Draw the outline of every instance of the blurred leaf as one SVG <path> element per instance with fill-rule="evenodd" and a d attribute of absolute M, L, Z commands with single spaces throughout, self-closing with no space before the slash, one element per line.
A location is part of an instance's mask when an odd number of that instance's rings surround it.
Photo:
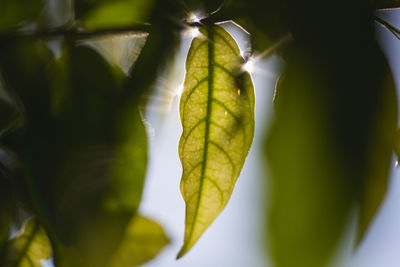
<path fill-rule="evenodd" d="M 360 201 L 360 217 L 358 234 L 357 238 L 357 242 L 361 242 L 386 194 L 389 178 L 393 147 L 396 147 L 397 103 L 397 98 L 395 86 L 392 74 L 387 63 L 377 61 L 382 73 L 376 73 L 382 77 L 379 86 L 381 89 L 381 97 L 377 99 L 377 105 L 380 107 L 373 118 L 373 123 L 370 135 L 369 149 L 367 153 L 368 161 L 365 182 L 364 180 L 363 189 Z"/>
<path fill-rule="evenodd" d="M 43 4 L 43 0 L 1 0 L 0 3 L 1 16 L 0 19 L 0 31 L 9 30 L 17 27 L 22 26 L 27 23 L 30 22 L 38 16 L 42 8 Z"/>
<path fill-rule="evenodd" d="M 74 22 L 74 11 L 73 11 L 75 0 L 45 0 L 45 5 L 39 17 L 36 22 L 38 27 L 42 29 L 50 29 L 64 26 L 66 27 L 71 26 Z"/>
<path fill-rule="evenodd" d="M 360 233 L 364 231 L 374 215 L 385 193 L 396 122 L 396 100 L 388 73 L 388 66 L 375 40 L 372 11 L 364 1 L 334 1 L 323 3 L 311 0 L 303 2 L 287 1 L 288 23 L 294 39 L 283 55 L 288 69 L 278 85 L 275 100 L 276 115 L 266 141 L 266 152 L 271 175 L 272 187 L 269 220 L 269 239 L 271 243 L 271 253 L 277 267 L 318 267 L 327 266 L 353 210 L 357 206 L 361 208 Z M 347 40 L 342 45 L 339 40 Z"/>
<path fill-rule="evenodd" d="M 123 267 L 138 266 L 143 264 L 157 256 L 162 249 L 169 243 L 169 239 L 160 225 L 156 222 L 140 215 L 136 215 L 131 221 L 126 230 L 125 235 L 119 247 L 110 262 L 108 266 Z"/>
<path fill-rule="evenodd" d="M 121 71 L 111 67 L 96 51 L 86 47 L 70 45 L 64 51 L 63 55 L 52 68 L 52 87 L 51 98 L 53 102 L 52 117 L 48 133 L 38 129 L 31 142 L 38 144 L 30 152 L 36 179 L 41 195 L 47 198 L 43 202 L 48 208 L 54 230 L 59 240 L 56 252 L 56 262 L 62 266 L 86 266 L 90 263 L 96 266 L 103 266 L 112 255 L 122 239 L 125 228 L 139 206 L 143 187 L 147 160 L 147 142 L 146 133 L 137 106 L 133 105 L 129 110 L 121 109 L 121 93 L 126 77 Z M 51 161 L 51 169 L 47 166 Z M 102 251 L 100 256 L 97 251 Z"/>
<path fill-rule="evenodd" d="M 373 6 L 377 9 L 397 8 L 399 8 L 400 6 L 400 0 L 371 0 L 373 4 Z"/>
<path fill-rule="evenodd" d="M 107 35 L 101 36 L 94 38 L 83 40 L 80 43 L 92 48 L 99 52 L 111 65 L 118 67 L 127 75 L 136 61 L 142 50 L 146 42 L 148 35 L 147 33 L 139 32 L 132 32 L 132 33 Z"/>
<path fill-rule="evenodd" d="M 89 29 L 121 27 L 127 27 L 136 23 L 143 23 L 148 21 L 149 15 L 153 8 L 154 4 L 154 0 L 102 0 L 91 6 L 84 15 L 80 18 L 84 26 Z"/>
<path fill-rule="evenodd" d="M 126 227 L 139 206 L 143 185 L 147 159 L 147 137 L 137 106 L 133 103 L 128 110 L 121 107 L 121 103 L 126 101 L 122 94 L 126 77 L 121 70 L 111 67 L 97 52 L 85 47 L 66 46 L 60 58 L 54 62 L 49 61 L 51 54 L 40 41 L 25 39 L 8 43 L 3 43 L 0 52 L 0 65 L 6 88 L 13 91 L 19 98 L 23 105 L 25 121 L 23 130 L 12 140 L 5 140 L 7 145 L 16 150 L 26 170 L 26 184 L 35 207 L 46 224 L 55 247 L 55 262 L 63 266 L 103 266 L 114 252 L 122 238 Z"/>
<path fill-rule="evenodd" d="M 41 267 L 42 265 L 40 261 L 51 258 L 52 254 L 51 246 L 46 234 L 39 224 L 35 219 L 31 219 L 25 223 L 25 224 L 18 234 L 15 237 L 8 241 L 4 262 L 2 266 L 9 267 Z"/>
<path fill-rule="evenodd" d="M 216 26 L 209 28 L 202 28 L 200 37 L 194 39 L 187 57 L 185 85 L 180 104 L 180 111 L 183 130 L 179 145 L 179 153 L 183 168 L 183 173 L 181 183 L 181 191 L 186 204 L 185 234 L 184 245 L 179 253 L 178 258 L 183 256 L 196 242 L 207 228 L 222 211 L 228 202 L 252 142 L 254 134 L 254 95 L 252 82 L 248 73 L 244 73 L 241 68 L 244 61 L 240 56 L 239 49 L 233 38 L 221 27 Z"/>
<path fill-rule="evenodd" d="M 324 88 L 321 84 L 313 78 L 313 72 L 308 70 L 305 62 L 301 65 L 291 64 L 284 77 L 276 89 L 279 95 L 279 102 L 275 120 L 268 135 L 266 150 L 271 176 L 272 184 L 269 220 L 269 239 L 272 245 L 271 252 L 277 267 L 320 267 L 325 266 L 342 231 L 351 207 L 353 198 L 350 185 L 352 180 L 340 164 L 333 143 L 322 100 L 318 88 Z"/>

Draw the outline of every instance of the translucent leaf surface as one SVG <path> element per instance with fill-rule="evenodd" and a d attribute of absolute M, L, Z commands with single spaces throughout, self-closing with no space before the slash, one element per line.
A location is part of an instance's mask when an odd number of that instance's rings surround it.
<path fill-rule="evenodd" d="M 165 233 L 161 225 L 154 221 L 143 216 L 137 215 L 131 222 L 127 228 L 125 235 L 117 251 L 114 255 L 109 265 L 111 267 L 123 267 L 138 266 L 152 259 L 169 243 L 169 239 Z"/>
<path fill-rule="evenodd" d="M 137 59 L 142 49 L 145 44 L 148 34 L 147 33 L 133 32 L 132 33 L 120 34 L 111 35 L 109 34 L 102 36 L 81 41 L 81 43 L 98 51 L 111 65 L 119 67 L 126 74 L 128 74 L 131 68 Z"/>
<path fill-rule="evenodd" d="M 195 243 L 214 220 L 222 211 L 226 205 L 231 195 L 252 142 L 254 134 L 254 91 L 251 79 L 248 73 L 242 72 L 241 66 L 244 62 L 240 55 L 239 49 L 233 38 L 221 27 L 217 26 L 209 28 L 203 28 L 199 37 L 193 40 L 186 62 L 186 75 L 183 94 L 180 103 L 180 113 L 183 130 L 179 145 L 179 153 L 183 168 L 181 184 L 181 192 L 186 204 L 185 235 L 183 247 L 179 253 L 178 258 L 184 255 Z"/>
<path fill-rule="evenodd" d="M 6 251 L 5 260 L 2 266 L 9 267 L 40 267 L 42 266 L 40 261 L 46 259 L 50 258 L 52 255 L 50 243 L 44 231 L 40 226 L 37 221 L 31 219 L 26 223 L 18 234 L 13 239 L 9 240 Z"/>
<path fill-rule="evenodd" d="M 91 6 L 87 11 L 87 12 L 82 19 L 83 24 L 88 28 L 92 29 L 97 28 L 124 27 L 126 27 L 134 23 L 146 22 L 149 14 L 152 9 L 154 2 L 153 0 L 111 0 L 104 0 L 96 3 L 92 1 Z"/>

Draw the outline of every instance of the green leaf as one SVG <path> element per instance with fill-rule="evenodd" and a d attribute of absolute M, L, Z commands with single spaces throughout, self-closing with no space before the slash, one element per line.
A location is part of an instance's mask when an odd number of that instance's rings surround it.
<path fill-rule="evenodd" d="M 222 28 L 217 26 L 201 29 L 201 36 L 193 40 L 186 62 L 186 75 L 184 89 L 180 103 L 180 114 L 183 127 L 183 131 L 179 145 L 179 154 L 183 168 L 181 184 L 181 191 L 186 204 L 185 235 L 183 247 L 179 253 L 178 258 L 183 256 L 196 242 L 207 228 L 222 211 L 228 202 L 249 150 L 254 136 L 254 91 L 251 79 L 249 74 L 240 70 L 244 61 L 240 56 L 239 48 L 232 37 Z"/>
<path fill-rule="evenodd" d="M 353 181 L 351 177 L 341 165 L 333 145 L 331 134 L 325 123 L 328 119 L 321 94 L 324 89 L 323 85 L 313 79 L 315 73 L 307 68 L 307 62 L 299 60 L 298 65 L 291 63 L 283 79 L 279 81 L 275 100 L 276 108 L 276 117 L 269 132 L 266 145 L 266 149 L 272 189 L 270 198 L 268 239 L 271 243 L 271 254 L 277 267 L 320 267 L 325 266 L 343 229 L 353 202 L 352 191 L 350 185 Z"/>
<path fill-rule="evenodd" d="M 327 266 L 349 220 L 351 212 L 357 204 L 360 209 L 360 217 L 358 239 L 364 234 L 385 195 L 395 131 L 397 111 L 395 91 L 387 62 L 373 39 L 367 49 L 361 52 L 355 46 L 351 54 L 357 56 L 357 60 L 347 58 L 345 63 L 337 58 L 341 51 L 335 51 L 328 55 L 324 53 L 328 48 L 322 50 L 324 54 L 316 53 L 315 47 L 291 45 L 286 56 L 287 70 L 278 83 L 274 100 L 276 113 L 267 138 L 266 149 L 272 189 L 269 211 L 269 234 L 267 238 L 271 244 L 271 254 L 277 267 L 318 267 Z M 364 55 L 370 56 L 364 60 Z"/>
<path fill-rule="evenodd" d="M 31 21 L 38 16 L 42 8 L 43 4 L 42 0 L 0 0 L 0 9 L 2 14 L 0 17 L 0 31 L 12 29 L 25 24 Z"/>
<path fill-rule="evenodd" d="M 117 68 L 113 68 L 93 49 L 73 44 L 64 47 L 61 57 L 56 61 L 50 61 L 40 41 L 24 40 L 20 42 L 1 43 L 0 65 L 6 88 L 17 94 L 23 104 L 26 124 L 12 144 L 19 155 L 27 173 L 26 181 L 36 210 L 44 221 L 55 244 L 54 261 L 61 266 L 103 266 L 112 255 L 123 237 L 124 230 L 140 204 L 147 163 L 147 141 L 146 132 L 136 103 L 121 96 L 127 77 Z"/>
<path fill-rule="evenodd" d="M 42 265 L 40 261 L 43 260 L 48 259 L 52 256 L 52 252 L 50 244 L 46 234 L 39 224 L 35 219 L 31 219 L 25 223 L 25 224 L 17 235 L 17 236 L 10 240 L 7 245 L 4 264 L 1 266 L 10 267 L 41 267 Z"/>
<path fill-rule="evenodd" d="M 126 230 L 125 235 L 119 247 L 110 262 L 108 267 L 122 267 L 139 266 L 149 261 L 158 255 L 159 252 L 170 242 L 161 225 L 154 221 L 145 217 L 138 215 L 136 215 L 131 221 Z"/>
<path fill-rule="evenodd" d="M 123 27 L 127 27 L 135 23 L 140 23 L 147 22 L 150 13 L 152 9 L 154 4 L 153 0 L 116 0 L 111 1 L 103 0 L 95 6 L 89 9 L 85 15 L 81 19 L 84 26 L 90 29 L 102 28 Z"/>
<path fill-rule="evenodd" d="M 37 186 L 42 196 L 48 197 L 52 201 L 43 201 L 58 239 L 56 253 L 58 257 L 54 260 L 61 266 L 104 266 L 119 246 L 128 223 L 138 208 L 141 198 L 147 163 L 147 140 L 146 133 L 137 105 L 132 105 L 127 109 L 121 109 L 121 102 L 127 101 L 120 96 L 126 78 L 120 70 L 113 68 L 95 50 L 82 46 L 71 45 L 64 50 L 62 56 L 52 70 L 54 79 L 51 88 L 51 99 L 56 102 L 52 107 L 50 124 L 46 125 L 50 131 L 35 129 L 39 134 L 31 142 L 41 143 L 47 140 L 45 144 L 40 145 L 41 149 L 35 146 L 30 151 Z M 42 162 L 51 162 L 52 168 L 43 167 Z"/>

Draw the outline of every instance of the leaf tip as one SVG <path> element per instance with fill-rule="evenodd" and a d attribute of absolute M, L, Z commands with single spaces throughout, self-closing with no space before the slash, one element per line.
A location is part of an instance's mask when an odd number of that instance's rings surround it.
<path fill-rule="evenodd" d="M 176 257 L 176 261 L 177 260 L 181 259 L 185 254 L 186 256 L 186 253 L 190 250 L 191 246 L 187 246 L 189 245 L 185 242 L 182 247 L 178 253 Z"/>
<path fill-rule="evenodd" d="M 178 260 L 182 258 L 186 253 L 186 250 L 184 245 L 178 253 L 176 257 L 176 260 Z"/>

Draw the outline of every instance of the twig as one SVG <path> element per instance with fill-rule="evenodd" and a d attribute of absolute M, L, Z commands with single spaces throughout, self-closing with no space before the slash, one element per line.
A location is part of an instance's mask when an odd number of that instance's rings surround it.
<path fill-rule="evenodd" d="M 395 27 L 389 23 L 382 19 L 376 16 L 374 18 L 376 22 L 388 30 L 399 40 L 400 40 L 400 30 Z"/>
<path fill-rule="evenodd" d="M 79 39 L 83 39 L 93 37 L 97 37 L 101 36 L 118 34 L 131 33 L 144 33 L 150 31 L 151 25 L 149 24 L 140 24 L 127 28 L 103 29 L 94 30 L 72 29 L 66 29 L 62 28 L 53 30 L 37 31 L 21 31 L 0 33 L 0 41 L 9 40 L 9 39 L 28 38 L 53 39 L 60 37 Z"/>

